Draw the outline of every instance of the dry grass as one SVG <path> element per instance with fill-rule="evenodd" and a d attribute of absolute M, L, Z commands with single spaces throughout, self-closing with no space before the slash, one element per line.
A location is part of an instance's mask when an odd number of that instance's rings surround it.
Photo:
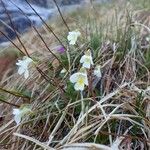
<path fill-rule="evenodd" d="M 138 150 L 148 150 L 150 146 L 150 91 L 149 87 L 150 83 L 150 41 L 147 40 L 150 33 L 148 9 L 146 12 L 134 10 L 136 8 L 131 4 L 127 4 L 129 9 L 126 8 L 126 2 L 123 7 L 119 4 L 113 3 L 113 5 L 108 4 L 103 6 L 99 5 L 92 5 L 84 9 L 80 9 L 69 14 L 64 17 L 70 29 L 70 30 L 79 29 L 82 35 L 76 46 L 68 46 L 66 38 L 68 31 L 65 25 L 59 17 L 52 23 L 48 23 L 66 48 L 66 53 L 60 55 L 57 51 L 57 48 L 60 44 L 53 34 L 44 27 L 35 33 L 34 29 L 30 32 L 21 37 L 21 39 L 30 55 L 36 63 L 31 68 L 32 72 L 28 80 L 25 80 L 15 72 L 11 75 L 3 77 L 1 81 L 0 99 L 9 103 L 0 103 L 1 114 L 0 123 L 0 143 L 1 149 L 35 150 L 67 149 L 65 150 L 78 149 L 85 150 L 92 149 L 107 150 L 114 149 L 127 150 L 131 149 Z M 69 78 L 72 73 L 80 68 L 79 60 L 83 53 L 89 46 L 93 53 L 94 63 L 101 65 L 102 78 L 97 78 L 91 75 L 92 69 L 89 71 L 90 87 L 86 88 L 83 93 L 85 106 L 85 112 L 81 116 L 81 102 L 80 93 L 74 91 L 73 85 L 69 82 Z M 28 104 L 32 109 L 32 113 L 24 117 L 18 127 L 13 120 L 12 109 L 23 104 Z M 61 63 L 51 54 L 39 37 L 38 33 L 40 33 L 50 49 L 53 51 Z M 64 65 L 68 71 L 65 75 L 61 75 L 60 72 Z M 40 68 L 41 72 L 35 67 Z"/>

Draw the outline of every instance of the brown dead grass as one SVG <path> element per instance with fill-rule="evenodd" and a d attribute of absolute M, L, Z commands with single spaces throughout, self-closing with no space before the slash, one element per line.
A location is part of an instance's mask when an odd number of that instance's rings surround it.
<path fill-rule="evenodd" d="M 9 102 L 13 102 L 15 104 L 31 103 L 34 112 L 36 112 L 34 117 L 29 119 L 28 115 L 18 128 L 13 122 L 11 113 L 12 107 L 5 104 L 0 104 L 0 108 L 3 109 L 2 116 L 1 125 L 3 125 L 0 131 L 3 141 L 3 148 L 10 149 L 23 149 L 23 146 L 29 149 L 38 149 L 35 144 L 45 147 L 47 145 L 43 142 L 48 142 L 50 136 L 56 140 L 50 145 L 60 149 L 64 146 L 66 149 L 73 148 L 79 148 L 90 149 L 90 147 L 98 149 L 105 148 L 110 149 L 110 146 L 98 145 L 90 145 L 87 143 L 83 144 L 71 144 L 75 142 L 85 142 L 89 137 L 95 133 L 102 135 L 109 136 L 109 138 L 115 137 L 115 139 L 120 141 L 120 150 L 123 145 L 126 145 L 126 149 L 131 145 L 132 141 L 138 139 L 140 147 L 148 145 L 150 136 L 149 127 L 150 129 L 149 118 L 149 111 L 150 107 L 149 100 L 149 95 L 146 95 L 142 100 L 143 112 L 146 112 L 146 117 L 138 117 L 140 113 L 136 107 L 136 101 L 139 94 L 139 91 L 132 88 L 126 84 L 122 86 L 122 83 L 134 80 L 135 86 L 145 90 L 150 83 L 149 74 L 149 70 L 146 71 L 145 77 L 141 77 L 137 81 L 136 77 L 137 73 L 136 70 L 139 66 L 145 68 L 141 65 L 142 61 L 137 59 L 134 54 L 130 56 L 126 55 L 125 59 L 121 61 L 121 63 L 116 62 L 113 53 L 113 43 L 109 43 L 105 42 L 100 49 L 103 55 L 102 56 L 102 65 L 103 77 L 101 81 L 103 86 L 102 89 L 106 95 L 101 99 L 106 103 L 96 103 L 90 96 L 89 101 L 92 105 L 87 111 L 85 115 L 79 120 L 76 119 L 75 109 L 80 100 L 76 102 L 70 103 L 68 99 L 64 95 L 60 89 L 59 91 L 56 87 L 51 91 L 48 87 L 47 83 L 36 70 L 32 69 L 32 75 L 28 81 L 26 82 L 16 73 L 8 79 L 7 77 L 3 78 L 3 85 L 5 84 L 4 79 L 8 82 L 4 87 L 10 90 L 18 86 L 22 89 L 27 89 L 32 92 L 31 97 L 34 97 L 34 101 L 16 97 L 11 95 L 7 97 Z M 38 66 L 47 74 L 47 62 L 53 61 L 50 54 L 45 47 L 37 35 L 32 29 L 30 32 L 24 35 L 21 38 L 28 51 L 34 57 L 38 55 L 42 63 Z M 64 114 L 57 108 L 52 111 L 46 111 L 41 108 L 51 105 L 53 98 L 58 94 L 64 101 L 62 102 L 66 105 Z M 39 30 L 50 49 L 55 51 L 59 43 L 56 40 L 51 33 L 49 33 L 44 27 Z M 112 133 L 105 129 L 110 125 L 112 121 L 118 119 L 118 124 L 122 121 L 122 125 L 123 127 L 121 135 L 117 135 L 117 133 Z M 135 20 L 139 21 L 147 27 L 149 24 L 149 12 L 138 12 L 135 18 Z M 58 23 L 50 23 L 56 33 L 61 39 L 62 33 L 67 33 L 65 26 L 60 22 Z M 132 136 L 131 132 L 126 130 L 134 123 L 139 125 L 144 131 L 139 130 L 139 136 Z M 103 11 L 99 18 L 103 22 L 109 20 L 116 11 L 111 10 L 106 13 Z M 80 21 L 77 16 L 74 20 L 71 16 L 66 16 L 66 19 L 70 27 L 74 28 L 74 26 L 78 25 Z M 59 65 L 55 68 L 58 63 L 57 63 L 49 69 L 53 74 L 59 70 L 60 70 Z M 4 66 L 7 64 L 12 65 L 8 58 L 2 62 L 2 70 L 5 70 Z M 88 116 L 89 122 L 84 126 L 81 122 Z M 115 104 L 115 109 L 119 110 L 120 114 L 111 113 L 114 109 Z M 84 34 L 85 27 L 81 25 L 79 27 Z M 120 13 L 120 18 L 124 17 L 124 11 Z M 62 82 L 57 77 L 57 83 Z M 142 124 L 138 119 L 141 119 L 144 123 Z M 97 109 L 99 109 L 100 114 L 97 114 Z M 88 10 L 84 13 L 89 15 L 89 14 Z M 141 30 L 141 34 L 145 33 L 145 31 Z M 54 131 L 55 136 L 51 135 Z M 12 60 L 16 61 L 16 57 Z M 111 35 L 112 37 L 112 33 L 107 33 Z M 104 130 L 100 131 L 102 127 Z M 12 134 L 16 131 L 15 135 Z M 107 19 L 106 16 L 110 16 Z M 18 44 L 20 48 L 22 46 Z M 133 120 L 137 117 L 137 119 Z"/>

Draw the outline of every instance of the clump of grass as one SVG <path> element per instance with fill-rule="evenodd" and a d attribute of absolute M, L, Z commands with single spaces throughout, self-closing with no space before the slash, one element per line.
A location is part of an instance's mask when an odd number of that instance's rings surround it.
<path fill-rule="evenodd" d="M 22 76 L 19 76 L 17 72 L 6 78 L 1 81 L 0 96 L 2 112 L 0 134 L 0 147 L 7 149 L 59 149 L 80 148 L 90 149 L 94 148 L 105 149 L 149 149 L 150 122 L 149 106 L 150 108 L 149 97 L 149 50 L 149 43 L 145 49 L 142 44 L 142 33 L 137 29 L 146 27 L 149 33 L 149 27 L 143 24 L 134 23 L 134 15 L 114 2 L 113 7 L 108 6 L 104 8 L 100 6 L 102 11 L 98 11 L 99 6 L 91 5 L 89 13 L 89 8 L 80 9 L 78 13 L 74 12 L 65 16 L 63 21 L 58 24 L 51 25 L 52 33 L 44 27 L 33 35 L 29 33 L 19 39 L 23 41 L 19 47 L 23 44 L 27 51 L 27 55 L 33 59 L 35 63 L 30 69 L 31 72 L 29 77 L 26 81 Z M 80 97 L 80 92 L 74 90 L 74 86 L 69 79 L 72 74 L 78 71 L 81 66 L 80 59 L 87 49 L 91 49 L 94 64 L 88 72 L 89 86 L 84 89 L 82 97 Z M 32 111 L 29 115 L 25 115 L 22 119 L 21 123 L 17 126 L 14 121 L 12 113 L 12 109 L 26 104 L 29 105 Z M 82 36 L 78 39 L 77 44 L 73 46 L 68 44 L 67 37 L 68 32 L 78 28 Z M 92 75 L 95 65 L 100 65 L 102 76 L 98 78 Z M 59 38 L 65 49 L 64 53 L 56 52 L 60 43 Z M 33 38 L 30 40 L 35 42 L 35 45 L 29 41 L 25 43 L 26 39 L 30 34 Z M 63 68 L 68 71 L 63 74 L 60 73 Z M 109 8 L 108 13 L 104 15 L 104 10 L 108 10 L 105 8 Z M 117 14 L 114 9 L 114 6 L 118 8 Z M 29 47 L 35 52 L 28 52 Z M 84 102 L 84 113 L 82 106 Z M 36 31 L 35 26 L 32 30 Z M 38 51 L 38 48 L 43 51 Z"/>

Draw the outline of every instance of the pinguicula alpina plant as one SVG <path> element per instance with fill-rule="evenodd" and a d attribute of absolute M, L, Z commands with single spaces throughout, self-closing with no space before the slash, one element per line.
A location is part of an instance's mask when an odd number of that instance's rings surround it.
<path fill-rule="evenodd" d="M 24 116 L 25 115 L 31 112 L 31 109 L 28 107 L 24 107 L 26 106 L 22 107 L 18 109 L 19 108 L 13 109 L 13 111 L 14 119 L 17 125 L 20 125 L 18 124 L 22 121 L 21 120 Z"/>
<path fill-rule="evenodd" d="M 30 58 L 26 56 L 25 57 L 24 55 L 23 60 L 17 60 L 19 61 L 15 64 L 18 66 L 18 74 L 21 75 L 23 74 L 25 79 L 27 79 L 29 76 L 29 69 L 28 71 L 29 67 L 28 69 L 30 63 L 34 61 Z"/>
<path fill-rule="evenodd" d="M 70 78 L 70 81 L 75 84 L 74 87 L 75 90 L 78 91 L 83 91 L 85 87 L 85 85 L 88 86 L 88 82 L 87 73 L 85 68 L 81 68 L 79 71 L 79 72 L 72 74 Z"/>
<path fill-rule="evenodd" d="M 77 30 L 69 32 L 67 38 L 69 42 L 70 45 L 75 45 L 77 40 L 77 38 L 82 34 Z"/>
<path fill-rule="evenodd" d="M 81 56 L 80 62 L 82 65 L 82 67 L 89 69 L 90 69 L 91 65 L 94 65 L 93 60 L 91 53 L 91 52 L 90 48 L 89 51 L 88 49 L 82 57 Z"/>
<path fill-rule="evenodd" d="M 70 80 L 73 84 L 74 82 L 74 88 L 76 91 L 80 91 L 81 97 L 81 107 L 82 105 L 81 117 L 83 115 L 85 111 L 85 107 L 83 99 L 83 91 L 85 88 L 85 86 L 88 86 L 88 80 L 87 73 L 86 69 L 82 67 L 79 71 L 80 72 L 75 73 L 70 76 Z"/>
<path fill-rule="evenodd" d="M 80 68 L 79 72 L 75 73 L 70 76 L 70 81 L 74 84 L 74 88 L 76 91 L 80 91 L 81 95 L 82 109 L 81 115 L 82 114 L 83 116 L 84 110 L 83 93 L 82 93 L 85 87 L 89 85 L 88 81 L 88 77 L 87 73 L 88 74 L 86 69 L 90 69 L 91 66 L 94 65 L 92 55 L 91 56 L 91 51 L 89 48 L 81 58 L 80 61 L 81 65 L 82 63 L 82 68 Z M 70 45 L 75 45 L 77 40 L 77 39 L 81 34 L 78 30 L 74 30 L 76 31 L 69 32 L 67 37 L 67 41 L 68 40 Z M 64 70 L 60 71 L 63 72 L 63 71 Z"/>
<path fill-rule="evenodd" d="M 100 65 L 96 65 L 96 66 L 94 70 L 94 75 L 98 77 L 99 78 L 103 77 L 102 76 Z"/>

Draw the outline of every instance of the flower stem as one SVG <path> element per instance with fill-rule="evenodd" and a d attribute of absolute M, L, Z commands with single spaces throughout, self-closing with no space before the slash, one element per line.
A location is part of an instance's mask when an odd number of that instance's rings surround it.
<path fill-rule="evenodd" d="M 85 112 L 85 105 L 83 99 L 83 94 L 81 90 L 80 95 L 81 93 L 81 118 Z"/>

